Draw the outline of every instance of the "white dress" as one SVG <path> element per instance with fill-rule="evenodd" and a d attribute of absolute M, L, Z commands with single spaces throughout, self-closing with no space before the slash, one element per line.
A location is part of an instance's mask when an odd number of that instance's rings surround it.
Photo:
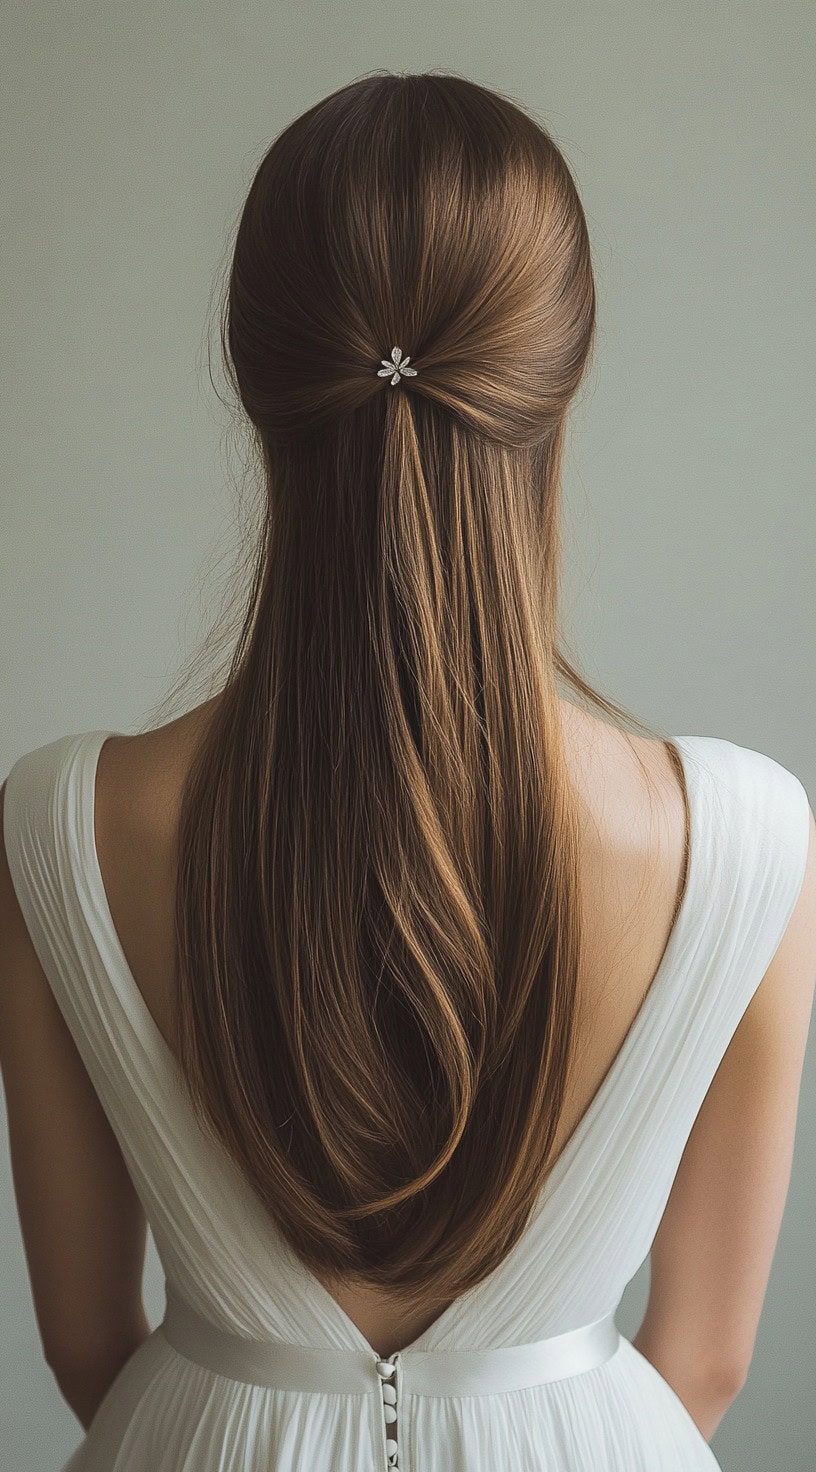
<path fill-rule="evenodd" d="M 7 777 L 3 831 L 14 886 L 40 961 L 121 1147 L 149 1222 L 167 1281 L 168 1315 L 124 1365 L 63 1472 L 296 1472 L 454 1472 L 709 1472 L 720 1464 L 676 1392 L 615 1326 L 614 1315 L 625 1287 L 649 1254 L 692 1125 L 726 1048 L 781 939 L 800 891 L 807 857 L 810 804 L 798 778 L 770 757 L 718 737 L 677 737 L 691 805 L 691 853 L 681 906 L 655 979 L 601 1087 L 550 1173 L 523 1237 L 490 1276 L 451 1305 L 411 1345 L 385 1363 L 317 1278 L 298 1262 L 229 1158 L 197 1125 L 176 1064 L 135 983 L 113 925 L 93 839 L 96 761 L 108 730 L 64 736 L 20 757 Z"/>

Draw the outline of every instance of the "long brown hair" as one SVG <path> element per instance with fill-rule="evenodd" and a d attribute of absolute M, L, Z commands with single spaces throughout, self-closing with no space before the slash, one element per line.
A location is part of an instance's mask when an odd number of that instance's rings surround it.
<path fill-rule="evenodd" d="M 201 1121 L 225 1144 L 294 1251 L 315 1274 L 387 1286 L 414 1308 L 446 1303 L 483 1279 L 519 1239 L 543 1184 L 574 1051 L 579 945 L 577 798 L 567 774 L 557 682 L 615 716 L 631 717 L 589 686 L 565 657 L 558 619 L 560 477 L 568 409 L 588 365 L 596 320 L 588 228 L 570 168 L 549 133 L 515 102 L 457 75 L 373 73 L 335 91 L 287 126 L 261 159 L 240 216 L 223 308 L 222 343 L 227 373 L 249 422 L 266 496 L 243 621 L 218 708 L 189 766 L 177 835 L 177 1036 L 179 1059 Z M 376 371 L 395 345 L 410 357 L 417 374 L 393 386 Z"/>

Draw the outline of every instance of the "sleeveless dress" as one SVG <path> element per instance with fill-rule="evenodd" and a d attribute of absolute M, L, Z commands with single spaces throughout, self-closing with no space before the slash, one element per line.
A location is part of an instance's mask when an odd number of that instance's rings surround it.
<path fill-rule="evenodd" d="M 614 1324 L 623 1290 L 649 1254 L 689 1133 L 726 1048 L 783 935 L 802 885 L 808 849 L 809 802 L 799 779 L 770 757 L 721 738 L 698 735 L 673 738 L 682 760 L 690 806 L 690 854 L 681 904 L 657 973 L 613 1063 L 549 1175 L 522 1238 L 493 1272 L 444 1311 L 412 1344 L 383 1361 L 325 1287 L 296 1258 L 227 1154 L 197 1125 L 176 1063 L 128 967 L 108 906 L 94 839 L 95 775 L 100 750 L 109 730 L 66 735 L 18 758 L 7 778 L 3 831 L 14 887 L 38 956 L 122 1151 L 147 1216 L 166 1279 L 166 1316 L 122 1367 L 63 1472 L 429 1472 L 710 1472 L 719 1462 L 677 1393 Z"/>

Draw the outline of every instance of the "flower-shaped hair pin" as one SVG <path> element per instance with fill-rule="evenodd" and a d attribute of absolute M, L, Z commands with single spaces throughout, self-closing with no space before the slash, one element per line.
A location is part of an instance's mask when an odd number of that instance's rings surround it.
<path fill-rule="evenodd" d="M 416 376 L 417 371 L 413 367 L 409 367 L 410 356 L 403 357 L 400 347 L 393 347 L 391 353 L 391 361 L 384 358 L 380 360 L 383 365 L 378 371 L 377 376 L 385 378 L 390 376 L 392 386 L 397 384 L 400 380 L 401 375 L 410 376 Z"/>

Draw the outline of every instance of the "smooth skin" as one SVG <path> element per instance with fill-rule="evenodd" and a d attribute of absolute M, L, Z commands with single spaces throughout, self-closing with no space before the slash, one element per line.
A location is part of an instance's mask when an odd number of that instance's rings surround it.
<path fill-rule="evenodd" d="M 650 1294 L 646 1315 L 634 1343 L 678 1394 L 707 1440 L 745 1383 L 782 1216 L 790 1176 L 800 1085 L 816 978 L 816 822 L 811 812 L 808 863 L 797 905 L 772 963 L 740 1022 L 695 1122 L 652 1249 Z M 118 1145 L 37 958 L 14 892 L 2 838 L 2 797 L 0 787 L 0 1064 L 7 1103 L 12 1171 L 37 1321 L 45 1357 L 62 1393 L 86 1430 L 104 1395 L 128 1358 L 150 1333 L 141 1296 L 147 1222 Z"/>
<path fill-rule="evenodd" d="M 771 964 L 753 996 L 712 1081 L 692 1129 L 651 1250 L 649 1299 L 644 1319 L 633 1342 L 679 1395 L 708 1441 L 746 1381 L 779 1233 L 790 1179 L 801 1081 L 816 981 L 816 823 L 811 810 L 807 864 L 798 901 Z"/>
<path fill-rule="evenodd" d="M 4 786 L 0 791 L 0 1061 L 6 1101 L 12 1174 L 37 1323 L 46 1360 L 64 1397 L 86 1430 L 98 1405 L 124 1362 L 151 1332 L 141 1296 L 148 1224 L 119 1146 L 39 962 L 13 888 L 2 833 Z"/>

